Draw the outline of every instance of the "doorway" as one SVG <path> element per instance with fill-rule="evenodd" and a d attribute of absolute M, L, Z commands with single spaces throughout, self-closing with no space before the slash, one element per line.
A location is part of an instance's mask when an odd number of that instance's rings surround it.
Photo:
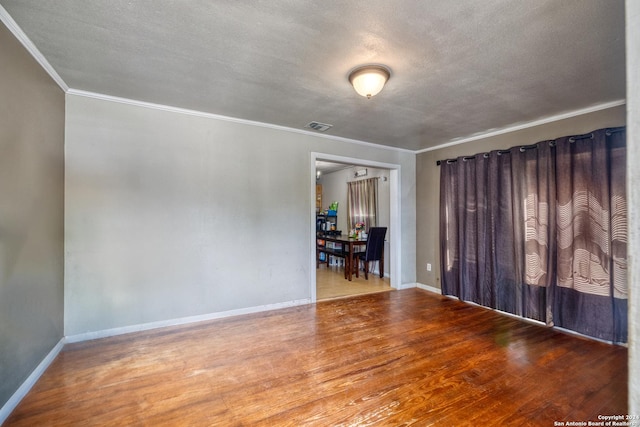
<path fill-rule="evenodd" d="M 400 165 L 383 163 L 319 153 L 311 153 L 311 175 L 312 179 L 311 192 L 312 207 L 311 248 L 311 297 L 312 301 L 387 290 L 399 288 L 400 242 L 400 214 L 399 185 Z M 333 179 L 343 183 L 333 184 L 333 188 L 340 188 L 344 194 L 333 194 L 333 197 L 341 199 L 338 210 L 338 229 L 346 228 L 346 181 L 356 179 L 354 172 L 358 171 L 361 175 L 364 169 L 369 176 L 378 178 L 381 191 L 386 200 L 380 200 L 379 204 L 382 215 L 379 225 L 388 227 L 387 242 L 385 249 L 385 277 L 381 278 L 376 274 L 369 274 L 369 281 L 361 277 L 348 282 L 344 277 L 343 265 L 338 258 L 332 263 L 323 264 L 316 270 L 316 193 L 317 173 L 333 174 Z M 321 210 L 334 201 L 323 197 Z M 342 234 L 347 234 L 348 230 L 344 229 Z"/>

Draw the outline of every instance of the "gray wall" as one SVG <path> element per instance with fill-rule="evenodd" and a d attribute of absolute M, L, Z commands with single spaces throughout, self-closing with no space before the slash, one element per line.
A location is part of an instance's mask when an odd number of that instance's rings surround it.
<path fill-rule="evenodd" d="M 629 322 L 629 414 L 640 414 L 640 291 L 635 288 L 640 280 L 640 264 L 638 260 L 640 252 L 640 170 L 638 166 L 640 162 L 640 80 L 637 76 L 640 72 L 640 3 L 636 0 L 626 0 L 626 18 L 627 102 L 628 107 L 627 111 L 628 129 L 627 136 L 628 156 L 627 179 L 628 185 L 627 190 L 629 198 L 629 238 L 630 270 L 629 281 L 630 285 Z"/>
<path fill-rule="evenodd" d="M 418 283 L 434 287 L 440 288 L 439 245 L 439 178 L 440 168 L 436 164 L 437 160 L 457 157 L 461 155 L 470 155 L 495 149 L 505 149 L 513 146 L 531 144 L 541 141 L 568 135 L 585 133 L 600 128 L 625 125 L 626 121 L 625 106 L 620 106 L 554 122 L 526 129 L 419 154 L 416 161 L 417 226 L 416 273 Z M 426 268 L 427 263 L 432 263 L 432 271 L 428 272 Z"/>
<path fill-rule="evenodd" d="M 415 283 L 415 154 L 342 142 L 270 128 L 178 113 L 67 94 L 65 242 L 65 336 L 72 336 L 135 325 L 309 299 L 311 295 L 312 240 L 310 236 L 315 195 L 311 192 L 312 151 L 401 165 L 402 218 L 402 248 L 401 283 Z"/>
<path fill-rule="evenodd" d="M 2 407 L 29 375 L 63 337 L 63 291 L 64 141 L 64 93 L 1 22 L 0 24 L 0 149 L 0 407 Z"/>

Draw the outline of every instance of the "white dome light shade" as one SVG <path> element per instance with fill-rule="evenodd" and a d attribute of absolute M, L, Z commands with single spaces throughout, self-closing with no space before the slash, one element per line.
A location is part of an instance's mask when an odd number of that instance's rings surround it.
<path fill-rule="evenodd" d="M 353 86 L 356 92 L 362 96 L 369 98 L 379 93 L 383 88 L 386 82 L 390 78 L 390 73 L 388 69 L 382 66 L 374 65 L 368 65 L 354 69 L 349 76 L 349 80 Z"/>

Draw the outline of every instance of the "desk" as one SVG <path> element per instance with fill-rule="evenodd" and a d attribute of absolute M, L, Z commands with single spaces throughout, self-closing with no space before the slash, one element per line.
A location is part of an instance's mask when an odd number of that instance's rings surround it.
<path fill-rule="evenodd" d="M 316 241 L 316 254 L 317 268 L 318 266 L 319 255 L 321 251 L 326 254 L 328 262 L 328 255 L 342 257 L 345 259 L 345 279 L 352 281 L 354 257 L 354 250 L 356 246 L 366 246 L 367 240 L 355 238 L 351 238 L 347 236 L 339 235 L 327 235 L 323 233 L 317 233 L 316 239 L 328 242 L 338 243 L 342 245 L 342 249 L 329 249 L 324 246 L 319 245 Z"/>

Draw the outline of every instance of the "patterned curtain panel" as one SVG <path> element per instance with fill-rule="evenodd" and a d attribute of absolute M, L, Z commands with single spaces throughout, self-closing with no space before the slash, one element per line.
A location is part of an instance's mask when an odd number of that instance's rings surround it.
<path fill-rule="evenodd" d="M 441 164 L 441 188 L 440 219 L 442 283 L 443 293 L 490 307 L 614 342 L 627 342 L 627 292 L 626 271 L 627 223 L 625 185 L 626 150 L 624 129 L 602 130 L 580 137 L 571 137 L 446 161 Z"/>
<path fill-rule="evenodd" d="M 349 230 L 355 228 L 356 223 L 361 222 L 365 224 L 365 230 L 369 230 L 369 228 L 377 226 L 378 187 L 378 178 L 368 178 L 370 179 L 361 180 L 347 183 L 347 222 Z"/>
<path fill-rule="evenodd" d="M 627 212 L 625 174 L 626 156 L 626 132 L 611 132 L 603 129 L 592 133 L 586 138 L 569 138 L 558 141 L 556 148 L 557 188 L 557 293 L 554 308 L 554 321 L 557 325 L 589 335 L 615 341 L 627 342 Z"/>

